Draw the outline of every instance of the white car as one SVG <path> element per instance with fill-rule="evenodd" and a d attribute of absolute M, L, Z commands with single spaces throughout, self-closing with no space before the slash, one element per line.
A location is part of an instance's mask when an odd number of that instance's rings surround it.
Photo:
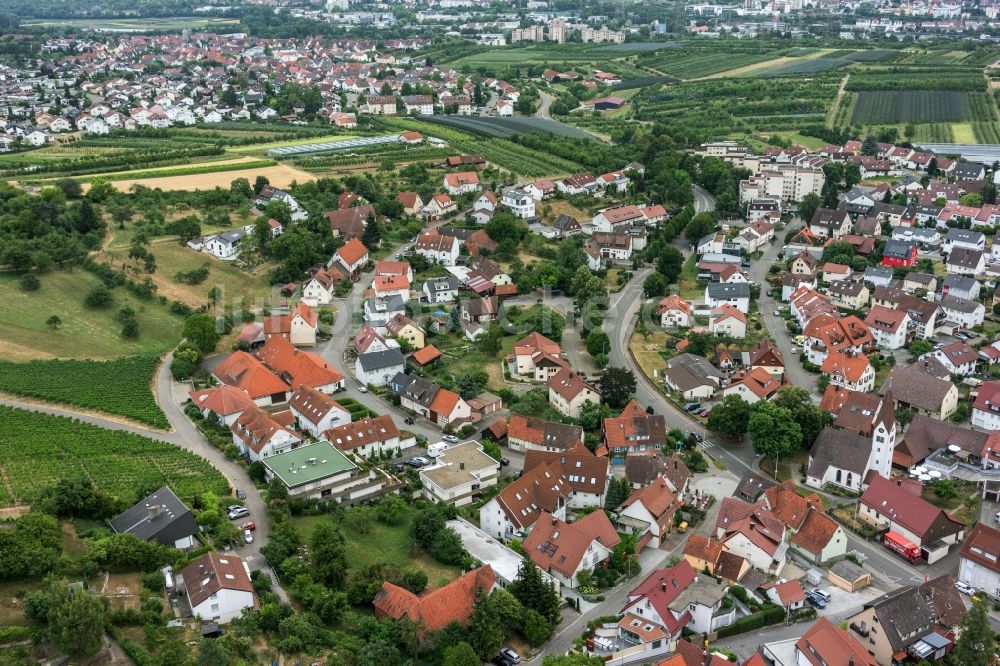
<path fill-rule="evenodd" d="M 960 592 L 967 595 L 972 596 L 976 593 L 976 589 L 966 583 L 962 581 L 955 581 L 955 588 Z"/>
<path fill-rule="evenodd" d="M 358 391 L 361 393 L 367 393 L 368 391 L 367 387 L 366 387 L 362 385 L 358 387 Z"/>
<path fill-rule="evenodd" d="M 249 530 L 244 530 L 244 541 L 248 544 L 254 543 L 253 542 L 253 535 L 251 531 Z"/>
<path fill-rule="evenodd" d="M 459 440 L 459 438 L 453 435 L 446 435 L 442 437 L 443 440 L 450 443 L 457 443 Z"/>

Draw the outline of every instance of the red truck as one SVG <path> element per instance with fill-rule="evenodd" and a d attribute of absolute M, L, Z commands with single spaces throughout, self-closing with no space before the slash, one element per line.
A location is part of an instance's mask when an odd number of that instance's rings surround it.
<path fill-rule="evenodd" d="M 919 547 L 894 532 L 888 531 L 884 537 L 884 546 L 912 564 L 918 564 L 921 560 L 921 552 Z"/>

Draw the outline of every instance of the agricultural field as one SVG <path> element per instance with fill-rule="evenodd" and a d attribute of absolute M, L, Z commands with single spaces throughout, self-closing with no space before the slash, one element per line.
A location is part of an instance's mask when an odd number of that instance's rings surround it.
<path fill-rule="evenodd" d="M 975 138 L 975 143 L 994 144 L 1000 144 L 1000 126 L 994 122 L 977 122 L 971 124 L 973 133 Z"/>
<path fill-rule="evenodd" d="M 785 62 L 774 67 L 768 67 L 754 71 L 749 75 L 761 77 L 777 77 L 801 74 L 812 74 L 834 70 L 849 65 L 850 61 L 844 58 L 824 55 L 820 57 L 801 58 Z"/>
<path fill-rule="evenodd" d="M 133 356 L 110 361 L 74 360 L 53 360 L 18 363 L 0 360 L 0 391 L 51 402 L 60 403 L 118 415 L 165 430 L 169 425 L 153 396 L 150 383 L 160 361 L 159 356 Z"/>
<path fill-rule="evenodd" d="M 852 124 L 867 125 L 889 123 L 954 122 L 971 119 L 969 94 L 963 92 L 934 90 L 887 90 L 877 91 L 867 90 L 859 93 L 851 120 Z"/>
<path fill-rule="evenodd" d="M 106 359 L 132 355 L 159 355 L 179 342 L 180 317 L 172 314 L 156 300 L 142 301 L 123 289 L 113 290 L 114 304 L 104 310 L 84 306 L 84 295 L 100 282 L 97 277 L 82 269 L 49 272 L 41 275 L 39 291 L 25 292 L 20 288 L 17 277 L 8 273 L 0 274 L 0 358 L 12 360 L 59 358 L 83 358 Z M 126 303 L 133 308 L 141 335 L 134 339 L 123 339 L 120 334 L 122 324 L 116 317 L 116 311 Z M 62 321 L 56 329 L 46 324 L 48 318 L 56 313 Z"/>
<path fill-rule="evenodd" d="M 239 19 L 221 18 L 181 17 L 165 18 L 145 17 L 133 19 L 36 19 L 23 21 L 21 25 L 44 27 L 64 27 L 107 32 L 140 32 L 163 31 L 179 31 L 186 28 L 191 30 L 206 31 L 231 32 L 239 23 Z"/>
<path fill-rule="evenodd" d="M 206 491 L 224 496 L 231 492 L 225 478 L 204 459 L 170 444 L 122 431 L 112 431 L 64 417 L 54 416 L 0 406 L 0 419 L 5 425 L 0 431 L 0 505 L 7 506 L 31 501 L 32 496 L 57 482 L 60 478 L 84 476 L 92 480 L 96 487 L 131 504 L 161 486 L 168 485 L 182 498 L 188 500 Z"/>
<path fill-rule="evenodd" d="M 779 55 L 777 51 L 758 49 L 723 51 L 715 49 L 670 49 L 647 56 L 642 54 L 636 63 L 651 71 L 684 79 L 695 79 L 753 65 L 774 59 Z"/>
<path fill-rule="evenodd" d="M 259 176 L 265 176 L 271 185 L 280 188 L 286 188 L 293 182 L 306 182 L 315 180 L 315 176 L 309 173 L 284 164 L 277 164 L 270 160 L 248 162 L 216 170 L 192 168 L 187 170 L 180 169 L 173 175 L 154 176 L 155 172 L 143 172 L 137 177 L 125 173 L 117 174 L 112 184 L 120 191 L 127 192 L 134 185 L 138 184 L 152 189 L 173 190 L 206 190 L 218 187 L 227 189 L 235 178 L 247 178 L 251 183 Z M 259 166 L 265 163 L 269 166 Z"/>
<path fill-rule="evenodd" d="M 529 117 L 514 117 L 508 118 L 465 116 L 436 116 L 426 119 L 431 122 L 440 123 L 479 135 L 502 138 L 509 138 L 515 134 L 540 133 L 549 133 L 559 136 L 588 139 L 594 136 L 577 128 L 550 119 Z"/>
<path fill-rule="evenodd" d="M 913 140 L 922 143 L 954 143 L 956 140 L 954 130 L 953 132 L 954 125 L 946 123 L 925 123 L 914 126 Z"/>

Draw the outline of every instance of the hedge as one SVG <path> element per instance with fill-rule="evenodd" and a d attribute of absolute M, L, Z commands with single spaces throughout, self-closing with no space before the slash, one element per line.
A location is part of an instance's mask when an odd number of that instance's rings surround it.
<path fill-rule="evenodd" d="M 733 624 L 719 629 L 717 633 L 717 638 L 720 639 L 752 631 L 775 624 L 784 620 L 786 614 L 782 607 L 772 604 L 764 606 L 760 611 L 739 619 Z"/>
<path fill-rule="evenodd" d="M 0 644 L 13 643 L 31 639 L 31 632 L 29 628 L 22 626 L 6 626 L 0 628 Z"/>

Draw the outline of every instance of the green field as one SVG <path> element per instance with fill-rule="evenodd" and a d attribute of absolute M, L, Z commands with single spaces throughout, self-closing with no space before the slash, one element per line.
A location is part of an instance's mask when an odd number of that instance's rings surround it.
<path fill-rule="evenodd" d="M 161 360 L 156 356 L 133 356 L 110 361 L 66 360 L 31 361 L 26 363 L 0 361 L 0 390 L 37 399 L 76 406 L 122 416 L 160 428 L 167 429 L 169 424 L 154 398 L 149 384 Z"/>
<path fill-rule="evenodd" d="M 206 460 L 173 445 L 121 431 L 111 431 L 70 419 L 0 406 L 0 468 L 0 506 L 31 501 L 34 494 L 50 486 L 63 477 L 87 476 L 99 488 L 131 504 L 161 486 L 169 485 L 178 496 L 188 501 L 196 495 L 209 491 L 222 495 L 230 495 L 229 483 Z"/>
<path fill-rule="evenodd" d="M 450 581 L 458 577 L 460 572 L 458 568 L 440 564 L 424 554 L 414 557 L 410 547 L 409 529 L 413 514 L 408 512 L 405 522 L 397 526 L 391 526 L 378 522 L 372 522 L 368 534 L 358 534 L 342 525 L 346 537 L 345 554 L 352 570 L 362 570 L 373 564 L 384 563 L 393 565 L 405 571 L 414 568 L 423 570 L 428 575 L 428 587 L 438 587 L 444 581 Z M 303 537 L 308 540 L 313 528 L 319 523 L 333 520 L 330 515 L 319 515 L 292 518 L 293 524 L 297 527 Z"/>
<path fill-rule="evenodd" d="M 660 73 L 684 79 L 694 79 L 752 65 L 776 58 L 778 53 L 774 51 L 762 51 L 745 53 L 735 52 L 723 52 L 707 49 L 672 49 L 659 52 L 647 58 L 641 58 L 639 62 L 642 66 Z"/>
<path fill-rule="evenodd" d="M 7 273 L 0 274 L 0 358 L 19 360 L 56 357 L 105 359 L 138 354 L 161 354 L 178 343 L 181 320 L 156 301 L 142 301 L 123 288 L 113 289 L 114 305 L 105 309 L 87 308 L 82 301 L 89 290 L 100 282 L 96 276 L 82 269 L 49 272 L 40 276 L 41 287 L 37 291 L 25 292 L 19 286 L 17 277 Z M 120 335 L 122 324 L 116 318 L 116 311 L 126 303 L 135 310 L 140 332 L 137 339 L 125 339 Z M 45 323 L 55 313 L 63 322 L 55 330 Z"/>
<path fill-rule="evenodd" d="M 893 90 L 867 91 L 859 92 L 851 122 L 855 124 L 903 123 L 914 122 L 954 122 L 966 120 L 971 117 L 970 110 L 969 95 L 963 92 L 936 90 Z"/>

